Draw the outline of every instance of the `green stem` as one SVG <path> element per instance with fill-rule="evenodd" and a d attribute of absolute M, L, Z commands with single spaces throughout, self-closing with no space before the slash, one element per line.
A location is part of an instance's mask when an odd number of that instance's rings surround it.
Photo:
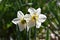
<path fill-rule="evenodd" d="M 20 40 L 21 39 L 20 32 L 18 25 L 16 25 L 16 29 L 17 35 L 17 40 Z"/>
<path fill-rule="evenodd" d="M 35 23 L 34 32 L 34 40 L 36 40 L 36 21 L 35 19 Z"/>
<path fill-rule="evenodd" d="M 29 30 L 27 28 L 28 27 L 26 22 L 26 39 L 27 40 L 29 40 Z M 27 32 L 27 30 L 28 30 L 28 31 Z"/>

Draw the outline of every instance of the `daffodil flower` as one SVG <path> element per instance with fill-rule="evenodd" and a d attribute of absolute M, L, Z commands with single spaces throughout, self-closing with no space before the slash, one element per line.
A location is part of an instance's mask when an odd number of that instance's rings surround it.
<path fill-rule="evenodd" d="M 28 11 L 30 13 L 31 17 L 30 21 L 31 20 L 30 24 L 33 26 L 35 26 L 35 20 L 36 22 L 36 28 L 40 28 L 42 22 L 43 23 L 46 19 L 47 17 L 43 14 L 41 14 L 41 9 L 39 7 L 37 10 L 33 8 L 29 8 Z"/>
<path fill-rule="evenodd" d="M 26 27 L 27 24 L 26 23 L 28 22 L 29 18 L 29 14 L 24 15 L 22 12 L 23 11 L 18 11 L 17 14 L 17 18 L 13 19 L 12 22 L 17 25 L 19 26 L 20 31 L 23 31 Z"/>

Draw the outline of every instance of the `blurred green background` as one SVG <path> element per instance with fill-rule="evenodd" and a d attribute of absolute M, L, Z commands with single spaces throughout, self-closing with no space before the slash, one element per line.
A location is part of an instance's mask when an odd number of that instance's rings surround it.
<path fill-rule="evenodd" d="M 12 20 L 13 19 L 17 17 L 17 11 L 19 11 L 19 10 L 26 14 L 27 13 L 29 12 L 27 12 L 29 7 L 32 7 L 36 9 L 40 7 L 42 9 L 41 12 L 41 13 L 46 15 L 47 16 L 47 20 L 43 23 L 42 22 L 42 26 L 38 29 L 37 30 L 37 35 L 36 39 L 38 40 L 42 39 L 49 40 L 53 40 L 50 34 L 52 33 L 56 36 L 54 37 L 58 37 L 58 40 L 60 39 L 60 35 L 59 37 L 60 31 L 60 3 L 59 5 L 60 1 L 58 0 L 0 0 L 0 40 L 13 40 L 11 39 L 16 40 L 21 40 L 16 38 L 18 37 L 17 36 L 21 34 L 21 38 L 20 36 L 21 39 L 22 40 L 26 40 L 26 33 L 27 32 L 23 31 L 19 34 L 18 32 L 20 31 L 15 29 L 19 28 L 15 26 L 17 25 L 15 25 L 11 22 Z M 33 40 L 34 36 L 34 28 L 31 28 L 30 33 L 30 39 Z M 57 38 L 55 39 L 57 40 Z"/>

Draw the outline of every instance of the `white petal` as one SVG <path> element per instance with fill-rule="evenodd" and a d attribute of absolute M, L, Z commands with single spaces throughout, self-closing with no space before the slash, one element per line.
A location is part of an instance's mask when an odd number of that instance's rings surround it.
<path fill-rule="evenodd" d="M 31 15 L 30 14 L 26 14 L 24 17 L 24 19 L 28 22 L 30 19 Z"/>
<path fill-rule="evenodd" d="M 19 23 L 20 19 L 18 18 L 16 18 L 11 21 L 15 24 Z"/>
<path fill-rule="evenodd" d="M 41 12 L 41 8 L 38 8 L 36 11 L 37 14 L 40 14 Z"/>
<path fill-rule="evenodd" d="M 26 28 L 26 24 L 24 24 L 18 23 L 19 29 L 21 31 L 22 31 Z"/>
<path fill-rule="evenodd" d="M 23 11 L 18 11 L 17 13 L 17 17 L 20 18 L 24 16 L 25 15 L 21 12 Z"/>
<path fill-rule="evenodd" d="M 29 8 L 28 11 L 31 15 L 37 11 L 33 8 Z"/>
<path fill-rule="evenodd" d="M 45 21 L 47 17 L 45 15 L 41 14 L 39 16 L 39 22 L 44 22 Z"/>
<path fill-rule="evenodd" d="M 35 26 L 35 21 L 30 20 L 28 23 L 28 27 L 32 27 Z"/>
<path fill-rule="evenodd" d="M 38 22 L 36 24 L 36 28 L 40 28 L 41 24 L 42 23 Z"/>
<path fill-rule="evenodd" d="M 27 33 L 29 31 L 29 27 L 27 25 Z"/>

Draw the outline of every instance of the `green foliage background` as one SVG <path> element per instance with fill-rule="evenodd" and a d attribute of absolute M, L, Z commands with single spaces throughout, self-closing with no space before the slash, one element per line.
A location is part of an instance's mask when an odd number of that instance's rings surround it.
<path fill-rule="evenodd" d="M 11 37 L 15 40 L 16 40 L 18 34 L 19 36 L 19 33 L 16 33 L 19 31 L 15 29 L 17 29 L 16 26 L 17 25 L 15 25 L 11 22 L 12 20 L 13 19 L 17 17 L 16 13 L 17 15 L 17 11 L 22 10 L 20 11 L 24 11 L 22 12 L 26 14 L 27 13 L 29 13 L 27 11 L 29 7 L 32 7 L 36 9 L 40 7 L 42 9 L 41 13 L 46 15 L 47 16 L 47 20 L 43 23 L 42 22 L 42 26 L 38 29 L 37 30 L 37 34 L 43 34 L 42 31 L 44 28 L 45 30 L 44 34 L 45 32 L 48 35 L 44 38 L 48 38 L 46 40 L 50 39 L 48 37 L 49 33 L 48 33 L 50 30 L 51 32 L 50 33 L 53 32 L 55 34 L 54 30 L 55 31 L 59 32 L 58 33 L 56 36 L 60 37 L 58 36 L 60 32 L 60 5 L 56 4 L 60 1 L 56 0 L 2 0 L 0 3 L 0 38 L 4 40 L 7 39 L 5 40 L 9 40 L 10 36 Z M 26 32 L 24 31 L 22 32 L 21 33 L 21 37 L 22 35 L 21 40 L 25 40 L 26 38 Z M 32 29 L 30 36 L 31 34 L 30 38 L 33 39 L 34 33 L 34 28 L 31 28 L 31 31 Z M 37 37 L 39 38 L 41 36 L 38 35 Z M 49 28 L 49 31 L 48 31 L 46 30 Z M 33 4 L 28 4 L 31 3 Z M 49 25 L 50 25 L 51 26 L 49 26 Z M 47 33 L 46 32 L 47 31 L 47 32 Z"/>

